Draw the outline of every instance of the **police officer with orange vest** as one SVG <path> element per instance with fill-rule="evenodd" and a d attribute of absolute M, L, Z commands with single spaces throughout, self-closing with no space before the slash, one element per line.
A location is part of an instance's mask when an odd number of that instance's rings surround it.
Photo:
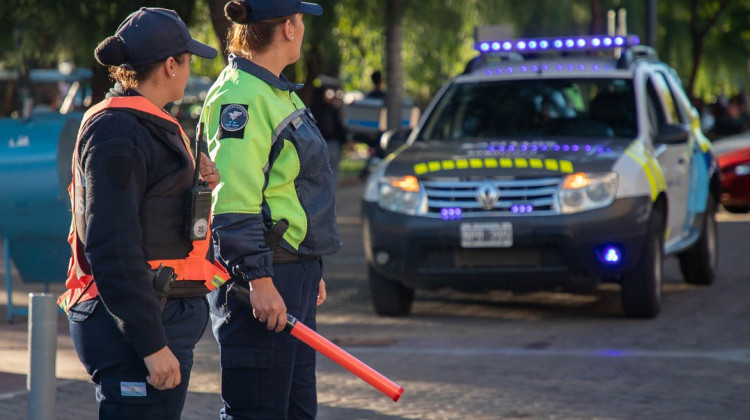
<path fill-rule="evenodd" d="M 73 254 L 68 272 L 67 290 L 57 302 L 68 312 L 70 331 L 78 355 L 95 384 L 100 419 L 179 419 L 186 396 L 194 348 L 208 322 L 208 309 L 205 295 L 229 278 L 224 269 L 210 261 L 209 192 L 220 180 L 214 164 L 191 143 L 175 119 L 163 109 L 167 103 L 181 99 L 190 73 L 190 55 L 214 59 L 217 50 L 193 40 L 184 23 L 173 10 L 142 7 L 124 20 L 115 34 L 101 42 L 95 52 L 98 63 L 110 67 L 110 77 L 117 82 L 104 101 L 94 106 L 84 115 L 73 157 L 73 179 L 70 190 L 73 218 L 69 240 Z"/>

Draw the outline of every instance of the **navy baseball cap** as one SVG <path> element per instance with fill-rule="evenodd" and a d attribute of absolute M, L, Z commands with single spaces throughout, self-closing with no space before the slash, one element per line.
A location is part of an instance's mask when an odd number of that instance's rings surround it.
<path fill-rule="evenodd" d="M 322 15 L 323 11 L 322 7 L 318 3 L 303 2 L 299 0 L 243 0 L 248 7 L 248 15 L 244 23 L 257 22 L 275 18 L 288 16 L 300 13 L 317 16 Z"/>
<path fill-rule="evenodd" d="M 209 59 L 216 57 L 217 51 L 211 47 L 193 39 L 186 25 L 175 11 L 169 9 L 144 7 L 129 15 L 120 25 L 115 34 L 123 41 L 127 63 L 134 67 L 164 59 L 179 53 L 188 52 L 201 57 Z"/>

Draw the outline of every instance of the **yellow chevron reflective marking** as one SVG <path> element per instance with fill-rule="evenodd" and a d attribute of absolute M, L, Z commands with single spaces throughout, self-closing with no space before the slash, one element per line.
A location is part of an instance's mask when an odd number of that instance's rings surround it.
<path fill-rule="evenodd" d="M 656 199 L 657 195 L 658 195 L 656 182 L 652 173 L 652 170 L 649 165 L 647 165 L 645 161 L 632 150 L 632 147 L 627 149 L 625 153 L 628 156 L 641 166 L 646 176 L 650 186 L 651 194 L 650 194 L 652 201 Z"/>
<path fill-rule="evenodd" d="M 647 161 L 651 168 L 653 174 L 654 174 L 657 185 L 658 192 L 665 191 L 666 189 L 666 181 L 664 175 L 658 162 L 652 155 L 646 155 Z"/>
<path fill-rule="evenodd" d="M 416 175 L 421 175 L 432 172 L 444 170 L 465 169 L 496 168 L 541 169 L 554 172 L 574 173 L 574 167 L 572 161 L 551 159 L 515 157 L 517 158 L 503 157 L 501 158 L 476 158 L 425 162 L 421 163 L 415 164 L 413 168 Z M 646 164 L 646 159 L 641 159 L 639 163 Z"/>
<path fill-rule="evenodd" d="M 561 172 L 566 173 L 573 173 L 574 171 L 573 165 L 572 162 L 565 160 L 560 160 L 559 162 L 560 170 Z"/>

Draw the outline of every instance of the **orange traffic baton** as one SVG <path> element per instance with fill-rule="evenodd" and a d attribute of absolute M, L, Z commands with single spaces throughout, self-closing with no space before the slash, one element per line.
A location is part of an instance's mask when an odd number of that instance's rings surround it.
<path fill-rule="evenodd" d="M 404 391 L 403 388 L 333 343 L 300 322 L 293 316 L 287 313 L 284 331 L 292 335 L 357 376 L 396 402 L 399 400 Z M 229 285 L 227 292 L 250 307 L 249 288 L 234 282 Z"/>

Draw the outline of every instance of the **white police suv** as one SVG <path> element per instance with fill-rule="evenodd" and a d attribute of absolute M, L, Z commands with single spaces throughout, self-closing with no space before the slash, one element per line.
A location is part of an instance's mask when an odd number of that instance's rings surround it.
<path fill-rule="evenodd" d="M 378 315 L 408 315 L 417 289 L 452 288 L 465 291 L 501 289 L 518 291 L 549 290 L 590 291 L 603 281 L 620 283 L 623 312 L 630 317 L 654 317 L 659 313 L 662 297 L 662 262 L 665 255 L 676 254 L 685 280 L 692 284 L 711 284 L 716 277 L 717 233 L 715 214 L 719 189 L 715 159 L 700 128 L 699 115 L 690 103 L 674 70 L 659 60 L 652 47 L 639 46 L 636 35 L 478 41 L 479 57 L 439 91 L 417 126 L 368 178 L 363 199 L 364 241 L 372 299 Z M 398 135 L 392 135 L 390 147 L 398 141 Z"/>

